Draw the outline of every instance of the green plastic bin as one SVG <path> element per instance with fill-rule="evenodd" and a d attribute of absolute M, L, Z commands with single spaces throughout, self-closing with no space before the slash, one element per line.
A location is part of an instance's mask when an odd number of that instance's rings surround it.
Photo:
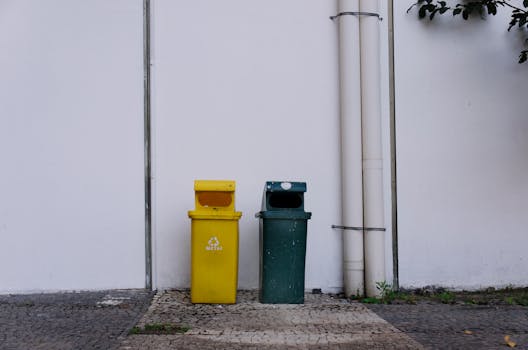
<path fill-rule="evenodd" d="M 311 213 L 304 211 L 304 194 L 306 190 L 306 183 L 300 182 L 266 182 L 263 195 L 262 210 L 255 215 L 260 219 L 259 231 L 260 237 L 260 284 L 259 301 L 263 303 L 284 304 L 299 304 L 304 303 L 304 294 L 305 264 L 307 232 L 307 222 L 311 217 Z"/>

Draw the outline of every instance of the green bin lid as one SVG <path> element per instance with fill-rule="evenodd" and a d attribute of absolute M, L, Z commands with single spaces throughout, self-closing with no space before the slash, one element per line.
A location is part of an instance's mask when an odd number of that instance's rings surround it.
<path fill-rule="evenodd" d="M 275 181 L 267 181 L 264 188 L 261 211 L 266 211 L 264 210 L 274 211 L 293 210 L 303 212 L 304 210 L 304 194 L 306 191 L 306 182 Z"/>
<path fill-rule="evenodd" d="M 278 181 L 267 181 L 265 187 L 265 192 L 306 192 L 307 187 L 305 182 L 300 182 Z"/>
<path fill-rule="evenodd" d="M 307 220 L 311 218 L 312 213 L 310 212 L 299 211 L 289 210 L 283 210 L 279 211 L 261 211 L 255 214 L 255 217 L 265 219 L 287 219 L 298 220 L 303 219 Z"/>

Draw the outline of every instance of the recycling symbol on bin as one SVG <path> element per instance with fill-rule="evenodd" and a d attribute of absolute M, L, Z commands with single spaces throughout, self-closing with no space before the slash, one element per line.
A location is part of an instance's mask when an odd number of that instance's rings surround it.
<path fill-rule="evenodd" d="M 223 247 L 221 246 L 219 241 L 217 237 L 216 236 L 212 236 L 208 241 L 208 245 L 206 246 L 206 250 L 209 251 L 219 251 L 223 249 Z"/>

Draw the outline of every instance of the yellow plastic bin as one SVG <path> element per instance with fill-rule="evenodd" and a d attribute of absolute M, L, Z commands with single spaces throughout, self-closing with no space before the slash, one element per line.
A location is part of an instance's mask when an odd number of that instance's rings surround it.
<path fill-rule="evenodd" d="M 238 222 L 242 213 L 235 211 L 235 181 L 205 180 L 196 180 L 194 184 L 196 210 L 188 212 L 191 222 L 191 303 L 235 304 L 236 300 L 238 265 Z"/>

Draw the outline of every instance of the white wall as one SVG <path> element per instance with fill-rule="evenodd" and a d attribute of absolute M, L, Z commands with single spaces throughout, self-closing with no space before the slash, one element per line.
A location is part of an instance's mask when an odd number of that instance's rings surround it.
<path fill-rule="evenodd" d="M 507 15 L 492 17 L 484 21 L 477 18 L 468 23 L 447 16 L 431 23 L 417 20 L 417 12 L 405 13 L 412 1 L 395 1 L 395 49 L 399 251 L 399 273 L 401 287 L 417 287 L 433 284 L 461 288 L 477 288 L 492 285 L 528 285 L 528 257 L 526 228 L 528 224 L 528 119 L 526 115 L 526 83 L 528 76 L 528 66 L 516 64 L 518 52 L 524 47 L 521 38 L 514 29 L 510 34 L 506 31 L 508 20 Z"/>
<path fill-rule="evenodd" d="M 144 228 L 143 135 L 142 0 L 47 0 L 0 0 L 0 157 L 1 161 L 0 190 L 0 292 L 13 292 L 144 287 Z"/>
<path fill-rule="evenodd" d="M 194 206 L 193 179 L 232 179 L 237 181 L 236 206 L 243 214 L 240 225 L 239 288 L 254 288 L 258 287 L 258 221 L 253 215 L 260 210 L 262 191 L 266 180 L 307 181 L 308 190 L 305 196 L 306 210 L 313 212 L 308 231 L 306 288 L 322 288 L 328 292 L 342 287 L 340 233 L 330 227 L 340 221 L 339 202 L 339 153 L 336 27 L 327 17 L 335 13 L 335 3 L 325 0 L 256 1 L 230 0 L 221 1 L 205 0 L 172 1 L 158 0 L 153 2 L 153 52 L 155 148 L 155 278 L 157 287 L 189 287 L 190 220 L 186 212 Z"/>

